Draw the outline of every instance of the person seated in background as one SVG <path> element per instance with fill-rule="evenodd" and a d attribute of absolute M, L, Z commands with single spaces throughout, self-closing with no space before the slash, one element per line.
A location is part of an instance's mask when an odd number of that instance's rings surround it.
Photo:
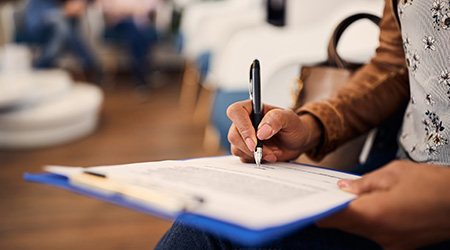
<path fill-rule="evenodd" d="M 287 161 L 294 160 L 305 151 L 314 159 L 319 159 L 343 143 L 375 127 L 405 104 L 408 104 L 403 120 L 398 159 L 356 180 L 341 180 L 336 184 L 343 190 L 357 194 L 357 198 L 345 209 L 317 223 L 319 227 L 312 226 L 267 245 L 267 249 L 381 249 L 414 249 L 422 247 L 429 249 L 450 249 L 450 138 L 450 48 L 450 11 L 448 1 L 433 0 L 413 1 L 386 0 L 384 12 L 380 27 L 380 44 L 373 59 L 358 71 L 336 97 L 325 101 L 307 104 L 295 111 L 264 105 L 265 115 L 256 132 L 250 120 L 251 106 L 250 100 L 232 104 L 226 112 L 233 123 L 228 134 L 232 153 L 245 162 L 252 162 L 257 137 L 264 142 L 263 154 L 265 162 Z M 235 249 L 241 247 L 176 222 L 161 240 L 156 249 Z"/>
<path fill-rule="evenodd" d="M 104 13 L 106 22 L 105 33 L 105 40 L 124 46 L 128 52 L 131 59 L 131 67 L 136 80 L 136 85 L 138 89 L 148 89 L 149 85 L 147 78 L 147 73 L 149 69 L 149 63 L 147 59 L 149 55 L 149 51 L 152 45 L 156 42 L 157 38 L 156 30 L 152 22 L 151 17 L 160 0 L 97 0 Z"/>
<path fill-rule="evenodd" d="M 40 54 L 32 65 L 37 68 L 46 68 L 55 67 L 56 61 L 64 52 L 68 50 L 78 57 L 81 61 L 82 66 L 88 76 L 94 74 L 97 79 L 88 79 L 97 81 L 99 77 L 100 68 L 94 55 L 84 40 L 79 27 L 80 17 L 85 13 L 89 0 L 29 0 L 26 6 L 23 27 L 18 31 L 21 42 L 23 42 L 40 47 Z"/>

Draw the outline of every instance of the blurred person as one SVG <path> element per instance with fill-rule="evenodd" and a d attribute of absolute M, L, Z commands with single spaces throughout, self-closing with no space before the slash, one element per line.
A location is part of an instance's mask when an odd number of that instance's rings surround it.
<path fill-rule="evenodd" d="M 152 46 L 157 41 L 157 34 L 156 29 L 151 19 L 152 15 L 160 2 L 159 0 L 97 0 L 104 13 L 106 22 L 105 35 L 105 39 L 124 46 L 127 50 L 131 59 L 133 73 L 136 79 L 136 85 L 138 89 L 148 89 L 149 85 L 147 78 L 147 74 L 149 67 L 148 57 Z"/>
<path fill-rule="evenodd" d="M 95 75 L 97 82 L 100 74 L 100 68 L 94 55 L 85 42 L 80 30 L 80 18 L 85 13 L 89 0 L 29 0 L 25 9 L 24 25 L 20 35 L 24 42 L 37 45 L 41 48 L 41 52 L 37 59 L 33 64 L 35 68 L 46 68 L 55 67 L 56 61 L 62 53 L 68 50 L 77 56 L 81 61 L 82 67 L 88 75 Z"/>
<path fill-rule="evenodd" d="M 250 101 L 241 101 L 230 106 L 227 113 L 233 123 L 228 134 L 232 153 L 245 162 L 252 162 L 257 138 L 264 141 L 263 155 L 266 162 L 287 161 L 296 159 L 304 151 L 313 158 L 319 159 L 340 145 L 378 125 L 404 105 L 408 105 L 403 118 L 398 159 L 356 180 L 341 180 L 336 184 L 343 190 L 359 195 L 347 208 L 319 222 L 314 226 L 300 230 L 265 247 L 272 249 L 450 249 L 450 159 L 450 72 L 450 2 L 442 0 L 403 1 L 387 0 L 380 26 L 380 44 L 373 59 L 354 75 L 336 97 L 320 102 L 307 104 L 295 111 L 264 105 L 265 115 L 256 132 L 249 117 L 252 109 Z M 185 249 L 194 247 L 200 249 L 236 249 L 241 247 L 185 225 L 177 221 L 161 240 L 156 249 Z"/>

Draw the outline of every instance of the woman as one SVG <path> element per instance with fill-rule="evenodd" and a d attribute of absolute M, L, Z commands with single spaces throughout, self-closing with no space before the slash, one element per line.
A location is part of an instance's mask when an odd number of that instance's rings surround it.
<path fill-rule="evenodd" d="M 252 161 L 256 137 L 265 141 L 264 160 L 268 162 L 293 160 L 305 151 L 313 158 L 319 159 L 346 141 L 378 125 L 408 101 L 400 138 L 399 160 L 394 162 L 355 181 L 341 180 L 338 184 L 341 189 L 360 195 L 345 210 L 318 223 L 319 227 L 310 227 L 271 244 L 267 248 L 324 249 L 377 249 L 381 247 L 395 249 L 408 249 L 426 246 L 432 249 L 450 249 L 450 169 L 450 111 L 450 18 L 450 2 L 442 0 L 404 0 L 400 2 L 387 0 L 381 24 L 380 44 L 376 54 L 369 64 L 359 70 L 337 97 L 323 102 L 308 104 L 295 111 L 265 106 L 265 115 L 256 133 L 253 129 L 249 117 L 252 105 L 247 101 L 236 103 L 229 107 L 227 114 L 233 122 L 229 135 L 233 154 L 238 156 L 244 161 Z M 226 242 L 176 223 L 159 244 L 158 249 L 187 248 L 189 243 L 205 248 L 238 248 Z"/>

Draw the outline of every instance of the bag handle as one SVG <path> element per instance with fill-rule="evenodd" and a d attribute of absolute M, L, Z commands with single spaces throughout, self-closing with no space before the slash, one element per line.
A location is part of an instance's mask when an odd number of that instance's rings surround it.
<path fill-rule="evenodd" d="M 338 55 L 337 50 L 337 46 L 340 39 L 345 30 L 352 24 L 357 21 L 361 19 L 367 19 L 373 22 L 374 24 L 378 25 L 381 19 L 377 16 L 372 14 L 366 13 L 359 13 L 350 16 L 346 18 L 338 24 L 333 33 L 328 45 L 328 64 L 340 68 L 352 69 L 356 69 L 359 65 L 345 61 Z"/>

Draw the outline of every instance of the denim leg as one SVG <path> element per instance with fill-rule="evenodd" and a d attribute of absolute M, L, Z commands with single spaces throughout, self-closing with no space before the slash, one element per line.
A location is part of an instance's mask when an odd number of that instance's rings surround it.
<path fill-rule="evenodd" d="M 147 72 L 149 69 L 149 65 L 147 59 L 149 52 L 149 45 L 141 32 L 134 22 L 129 25 L 129 33 L 130 31 L 128 47 L 129 53 L 131 57 L 133 66 L 133 71 L 139 85 L 147 85 L 147 79 L 146 81 Z"/>
<path fill-rule="evenodd" d="M 70 34 L 70 26 L 67 21 L 59 11 L 48 11 L 44 18 L 45 20 L 43 25 L 46 27 L 41 29 L 48 31 L 48 37 L 46 41 L 42 43 L 42 53 L 41 55 L 34 64 L 35 67 L 40 68 L 45 68 L 52 67 L 56 59 L 64 49 L 65 42 L 66 42 Z"/>
<path fill-rule="evenodd" d="M 176 221 L 171 228 L 163 237 L 155 249 L 160 250 L 205 249 L 288 249 L 327 250 L 332 249 L 341 250 L 363 249 L 367 250 L 376 249 L 381 249 L 377 244 L 364 238 L 337 230 L 331 229 L 322 229 L 312 226 L 299 231 L 285 238 L 280 239 L 266 245 L 252 248 L 233 244 L 226 240 L 222 240 L 209 234 L 184 225 L 180 222 Z"/>
<path fill-rule="evenodd" d="M 106 38 L 122 44 L 127 50 L 132 62 L 132 69 L 138 85 L 147 85 L 146 77 L 149 67 L 147 59 L 151 45 L 156 41 L 156 34 L 154 34 L 155 30 L 148 27 L 140 27 L 130 18 L 121 21 L 108 29 L 106 33 Z"/>
<path fill-rule="evenodd" d="M 186 249 L 205 250 L 216 249 L 220 250 L 231 249 L 231 244 L 227 242 L 216 238 L 208 234 L 185 225 L 180 222 L 176 221 L 169 230 L 161 239 L 155 249 L 156 250 L 181 250 Z"/>
<path fill-rule="evenodd" d="M 69 19 L 68 21 L 70 30 L 67 41 L 68 47 L 81 61 L 82 65 L 85 70 L 89 70 L 100 71 L 100 67 L 98 61 L 89 47 L 85 42 L 80 30 L 79 24 L 79 20 L 75 19 Z"/>

